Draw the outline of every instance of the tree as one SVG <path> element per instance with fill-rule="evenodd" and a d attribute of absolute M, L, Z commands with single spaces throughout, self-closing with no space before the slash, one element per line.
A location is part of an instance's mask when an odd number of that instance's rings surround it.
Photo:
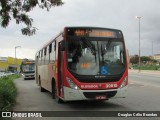
<path fill-rule="evenodd" d="M 154 59 L 151 59 L 152 63 L 157 63 L 158 61 Z"/>
<path fill-rule="evenodd" d="M 138 64 L 139 60 L 139 56 L 138 55 L 134 55 L 134 56 L 130 58 L 130 62 L 133 64 Z"/>
<path fill-rule="evenodd" d="M 144 62 L 151 61 L 151 58 L 146 56 L 142 56 L 141 58 L 141 62 L 143 62 L 146 61 Z"/>
<path fill-rule="evenodd" d="M 31 11 L 34 7 L 39 6 L 39 8 L 43 9 L 47 9 L 48 12 L 50 8 L 56 6 L 60 6 L 64 4 L 62 1 L 63 0 L 0 0 L 0 17 L 1 27 L 6 28 L 11 20 L 11 19 L 15 19 L 17 25 L 18 24 L 24 24 L 27 26 L 23 28 L 22 27 L 21 31 L 23 35 L 28 35 L 30 36 L 36 33 L 37 28 L 32 26 L 33 19 L 28 16 L 27 13 Z"/>

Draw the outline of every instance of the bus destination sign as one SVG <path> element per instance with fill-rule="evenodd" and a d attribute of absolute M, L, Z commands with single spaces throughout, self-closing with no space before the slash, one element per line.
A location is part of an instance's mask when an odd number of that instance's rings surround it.
<path fill-rule="evenodd" d="M 74 36 L 78 36 L 81 37 L 85 36 L 92 37 L 102 37 L 113 38 L 117 38 L 117 35 L 115 31 L 107 30 L 100 30 L 92 29 L 94 30 L 80 29 L 75 29 L 74 32 Z"/>
<path fill-rule="evenodd" d="M 23 63 L 25 64 L 33 64 L 33 62 L 29 61 L 25 62 Z"/>

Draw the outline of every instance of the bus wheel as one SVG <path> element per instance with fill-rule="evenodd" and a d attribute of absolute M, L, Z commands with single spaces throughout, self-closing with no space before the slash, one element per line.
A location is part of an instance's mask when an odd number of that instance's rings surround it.
<path fill-rule="evenodd" d="M 64 101 L 57 96 L 57 91 L 55 83 L 53 84 L 52 85 L 52 98 L 54 99 L 59 103 L 64 103 Z"/>
<path fill-rule="evenodd" d="M 56 97 L 56 89 L 55 91 L 56 87 L 55 89 L 55 83 L 52 83 L 52 98 L 55 99 Z"/>
<path fill-rule="evenodd" d="M 40 85 L 40 91 L 42 92 L 46 92 L 46 90 L 42 87 Z"/>
<path fill-rule="evenodd" d="M 55 96 L 55 100 L 59 103 L 63 103 L 65 102 L 56 95 Z M 56 93 L 56 87 L 55 89 L 55 95 Z"/>
<path fill-rule="evenodd" d="M 39 84 L 41 93 L 42 92 L 46 92 L 46 90 L 41 86 L 41 82 L 39 78 Z"/>

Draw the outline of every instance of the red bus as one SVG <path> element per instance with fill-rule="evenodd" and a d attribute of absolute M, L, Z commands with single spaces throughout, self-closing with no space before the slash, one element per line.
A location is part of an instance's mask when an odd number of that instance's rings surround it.
<path fill-rule="evenodd" d="M 51 41 L 42 47 L 36 54 L 36 83 L 40 86 L 41 92 L 46 91 L 51 92 L 53 98 L 60 102 L 64 101 L 85 100 L 107 100 L 111 98 L 124 98 L 126 95 L 128 83 L 128 64 L 126 49 L 124 40 L 122 32 L 120 30 L 104 28 L 92 27 L 65 27 L 63 31 L 58 34 L 55 38 L 51 39 Z"/>

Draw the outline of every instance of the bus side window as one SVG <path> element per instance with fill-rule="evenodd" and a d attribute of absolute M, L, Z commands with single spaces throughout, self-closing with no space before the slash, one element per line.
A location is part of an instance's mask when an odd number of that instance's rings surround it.
<path fill-rule="evenodd" d="M 44 52 L 44 48 L 42 51 L 42 55 L 41 59 L 42 57 L 41 64 L 42 66 L 44 63 L 44 56 L 45 58 Z"/>
<path fill-rule="evenodd" d="M 43 48 L 41 51 L 41 66 L 43 63 Z"/>
<path fill-rule="evenodd" d="M 40 56 L 40 50 L 38 53 L 38 59 L 37 63 L 39 66 Z"/>
<path fill-rule="evenodd" d="M 51 53 L 52 49 L 52 44 L 50 44 L 49 47 L 49 53 Z"/>
<path fill-rule="evenodd" d="M 46 48 L 44 48 L 44 62 L 43 62 L 45 65 L 46 57 Z"/>
<path fill-rule="evenodd" d="M 43 56 L 43 48 L 41 51 L 41 59 Z"/>
<path fill-rule="evenodd" d="M 44 55 L 46 55 L 47 51 L 47 46 L 44 50 Z"/>
<path fill-rule="evenodd" d="M 36 64 L 37 65 L 39 61 L 39 53 L 37 53 L 36 56 L 36 62 L 35 60 Z"/>
<path fill-rule="evenodd" d="M 47 46 L 46 49 L 46 53 L 45 60 L 45 64 L 48 64 L 49 62 L 49 46 Z"/>
<path fill-rule="evenodd" d="M 56 51 L 56 40 L 54 43 L 54 51 Z"/>
<path fill-rule="evenodd" d="M 42 51 L 39 51 L 39 60 L 38 64 L 41 65 L 42 53 Z"/>
<path fill-rule="evenodd" d="M 52 44 L 50 44 L 49 47 L 49 64 L 50 62 L 50 56 L 52 49 Z"/>
<path fill-rule="evenodd" d="M 40 52 L 39 50 L 38 56 L 40 59 Z"/>
<path fill-rule="evenodd" d="M 54 48 L 55 44 L 55 40 L 52 44 L 52 47 L 50 55 L 50 63 L 53 63 L 55 60 L 55 46 Z"/>

